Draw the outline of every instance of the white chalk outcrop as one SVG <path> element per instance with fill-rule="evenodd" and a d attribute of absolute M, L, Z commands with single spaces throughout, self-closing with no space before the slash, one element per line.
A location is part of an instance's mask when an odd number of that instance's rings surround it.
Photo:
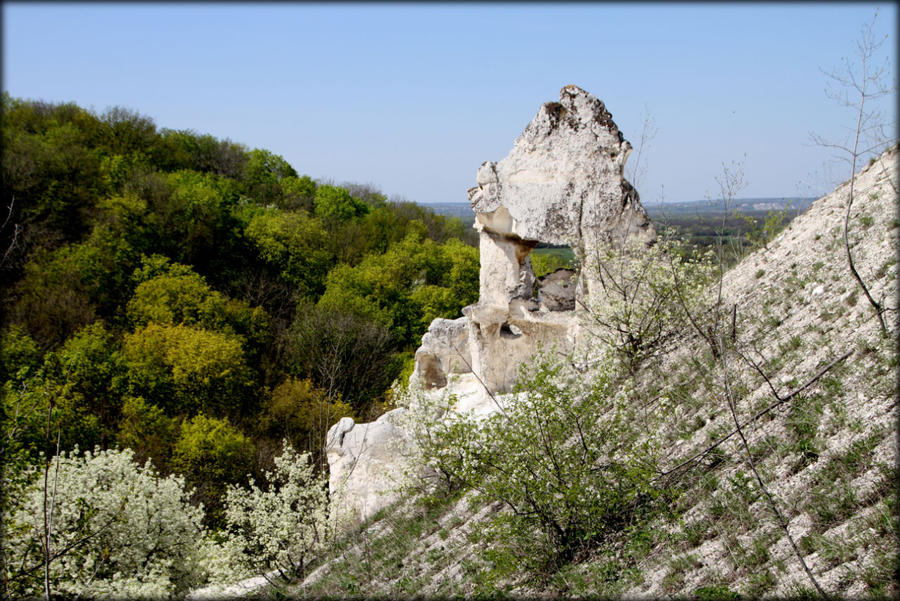
<path fill-rule="evenodd" d="M 651 244 L 656 234 L 634 188 L 623 177 L 624 166 L 631 149 L 600 100 L 572 84 L 561 89 L 559 102 L 545 102 L 503 161 L 484 163 L 477 172 L 477 186 L 469 190 L 469 199 L 476 216 L 475 228 L 480 232 L 480 278 L 479 301 L 463 309 L 464 316 L 456 320 L 438 319 L 432 323 L 416 354 L 415 385 L 427 394 L 451 393 L 458 399 L 453 409 L 486 413 L 492 410 L 491 394 L 505 394 L 513 388 L 520 365 L 534 355 L 539 347 L 571 350 L 579 337 L 580 310 L 601 294 L 593 250 L 635 236 Z M 331 490 L 354 519 L 361 522 L 397 499 L 396 488 L 408 466 L 403 465 L 402 445 L 409 444 L 399 426 L 403 409 L 396 409 L 370 424 L 356 424 L 346 417 L 329 430 L 327 442 Z M 573 247 L 579 269 L 558 271 L 536 281 L 528 254 L 541 242 Z"/>
<path fill-rule="evenodd" d="M 326 454 L 330 471 L 329 481 L 331 494 L 344 525 L 350 526 L 365 520 L 396 499 L 396 490 L 401 483 L 402 470 L 398 460 L 404 455 L 402 447 L 406 442 L 403 430 L 398 427 L 406 409 L 398 408 L 382 415 L 375 422 L 356 424 L 352 418 L 345 417 L 329 429 L 326 439 Z"/>

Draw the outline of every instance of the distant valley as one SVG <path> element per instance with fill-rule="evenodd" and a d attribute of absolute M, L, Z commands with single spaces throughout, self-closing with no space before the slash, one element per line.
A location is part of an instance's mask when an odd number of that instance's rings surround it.
<path fill-rule="evenodd" d="M 786 226 L 792 219 L 806 210 L 817 199 L 813 197 L 792 198 L 788 196 L 767 198 L 746 198 L 733 200 L 727 210 L 721 200 L 699 200 L 650 205 L 644 205 L 657 230 L 671 228 L 676 235 L 684 237 L 687 242 L 701 246 L 709 246 L 720 234 L 727 243 L 746 239 L 750 230 L 763 227 L 768 218 L 776 230 Z M 474 214 L 468 202 L 420 203 L 425 207 L 440 215 L 459 218 L 466 227 L 474 224 Z M 539 248 L 549 246 L 542 243 Z"/>
<path fill-rule="evenodd" d="M 773 210 L 779 210 L 789 207 L 792 212 L 802 212 L 815 201 L 815 197 L 794 198 L 790 197 L 774 198 L 748 198 L 735 200 L 732 209 L 751 216 Z M 693 201 L 671 202 L 663 204 L 653 204 L 645 203 L 645 207 L 655 222 L 659 216 L 686 215 L 721 215 L 723 211 L 721 200 L 697 200 Z M 441 203 L 418 203 L 441 215 L 458 217 L 464 220 L 474 221 L 474 215 L 468 202 L 445 202 Z"/>

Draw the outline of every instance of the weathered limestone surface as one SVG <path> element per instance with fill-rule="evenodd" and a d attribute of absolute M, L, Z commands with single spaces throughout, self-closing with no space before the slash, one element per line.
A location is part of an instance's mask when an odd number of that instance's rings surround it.
<path fill-rule="evenodd" d="M 561 89 L 559 102 L 546 102 L 516 142 L 510 154 L 498 163 L 486 162 L 478 170 L 476 187 L 469 190 L 469 198 L 480 224 L 488 230 L 528 240 L 537 240 L 558 244 L 578 245 L 586 232 L 608 237 L 628 232 L 652 232 L 652 227 L 634 189 L 621 175 L 631 149 L 600 100 L 576 86 L 570 85 Z"/>
<path fill-rule="evenodd" d="M 575 297 L 576 289 L 576 271 L 569 269 L 559 269 L 539 279 L 539 296 L 538 300 L 540 309 L 547 311 L 570 311 L 575 309 L 576 303 Z"/>
<path fill-rule="evenodd" d="M 590 251 L 633 235 L 650 242 L 655 239 L 655 231 L 639 201 L 637 193 L 622 175 L 630 148 L 600 99 L 571 84 L 561 90 L 559 102 L 546 102 L 516 142 L 508 156 L 496 163 L 487 161 L 478 169 L 477 186 L 468 191 L 480 236 L 481 269 L 479 302 L 463 311 L 471 324 L 469 347 L 473 367 L 493 392 L 507 392 L 514 383 L 518 364 L 534 354 L 539 344 L 555 343 L 565 352 L 577 335 L 576 305 L 590 306 L 589 300 L 600 292 L 595 253 Z M 582 269 L 575 283 L 565 282 L 564 274 L 545 278 L 535 300 L 535 280 L 528 253 L 540 242 L 569 245 L 574 249 Z"/>
<path fill-rule="evenodd" d="M 466 318 L 462 317 L 454 320 L 437 318 L 431 323 L 428 331 L 423 337 L 421 345 L 415 355 L 416 366 L 413 376 L 421 381 L 425 389 L 441 388 L 447 385 L 447 374 L 456 373 L 466 373 L 471 371 L 471 355 L 468 349 L 468 328 Z"/>
<path fill-rule="evenodd" d="M 596 272 L 592 253 L 585 251 L 634 235 L 653 241 L 655 232 L 634 188 L 625 179 L 622 173 L 632 146 L 624 139 L 601 100 L 573 85 L 561 89 L 559 102 L 546 102 L 520 137 L 507 157 L 497 163 L 487 161 L 478 169 L 477 186 L 469 190 L 469 198 L 476 215 L 476 226 L 481 232 L 480 249 L 491 262 L 491 274 L 486 274 L 483 260 L 480 303 L 499 304 L 504 295 L 509 298 L 519 297 L 532 279 L 530 263 L 524 260 L 537 242 L 569 245 L 575 250 L 583 267 L 581 275 L 582 295 L 591 296 L 597 286 L 591 275 Z M 500 255 L 507 257 L 507 263 L 501 267 Z"/>
<path fill-rule="evenodd" d="M 589 306 L 592 298 L 601 293 L 593 250 L 634 235 L 650 244 L 656 235 L 635 190 L 622 176 L 630 148 L 600 99 L 571 84 L 561 89 L 559 101 L 545 103 L 503 160 L 481 164 L 469 196 L 480 235 L 480 280 L 479 301 L 463 309 L 464 317 L 455 320 L 437 319 L 431 325 L 416 354 L 416 367 L 412 377 L 428 395 L 449 391 L 459 398 L 454 410 L 487 414 L 493 410 L 492 395 L 509 393 L 516 379 L 519 367 L 541 348 L 572 349 L 579 334 L 580 306 Z M 390 488 L 404 468 L 395 446 L 404 438 L 390 412 L 372 424 L 355 424 L 347 417 L 331 428 L 328 435 L 328 458 L 331 469 L 331 490 L 362 520 L 397 498 Z M 580 271 L 560 270 L 536 282 L 529 253 L 541 242 L 570 245 L 575 251 Z"/>
<path fill-rule="evenodd" d="M 406 441 L 402 431 L 397 426 L 406 408 L 398 408 L 383 414 L 375 422 L 356 424 L 352 418 L 344 417 L 328 430 L 326 441 L 326 454 L 330 470 L 330 492 L 338 501 L 341 517 L 351 523 L 363 521 L 396 499 L 396 490 L 401 475 L 397 467 L 397 457 Z"/>

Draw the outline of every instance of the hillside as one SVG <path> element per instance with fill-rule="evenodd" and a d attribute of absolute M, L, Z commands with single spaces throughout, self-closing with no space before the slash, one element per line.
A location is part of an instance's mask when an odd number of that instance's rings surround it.
<path fill-rule="evenodd" d="M 645 362 L 628 382 L 627 399 L 641 414 L 642 441 L 660 449 L 657 481 L 666 480 L 672 493 L 667 507 L 638 514 L 621 530 L 575 558 L 535 571 L 527 548 L 511 548 L 488 535 L 493 519 L 506 513 L 500 503 L 481 503 L 465 489 L 417 500 L 412 494 L 374 516 L 342 541 L 300 587 L 288 588 L 289 595 L 368 596 L 630 596 L 696 595 L 704 599 L 815 594 L 815 589 L 779 523 L 782 515 L 807 567 L 825 593 L 847 597 L 879 597 L 895 595 L 896 540 L 897 386 L 896 311 L 897 285 L 897 148 L 893 148 L 856 174 L 856 192 L 850 224 L 850 242 L 857 268 L 874 296 L 887 306 L 888 335 L 882 335 L 871 307 L 850 276 L 841 238 L 848 183 L 816 202 L 764 248 L 752 253 L 723 275 L 721 307 L 731 342 L 718 358 L 702 334 L 686 325 L 654 360 Z M 740 436 L 766 489 L 760 489 Z M 737 436 L 729 400 L 742 427 Z"/>
<path fill-rule="evenodd" d="M 705 598 L 815 593 L 876 597 L 895 594 L 896 471 L 897 149 L 891 149 L 857 174 L 849 241 L 859 272 L 885 310 L 885 332 L 847 268 L 842 228 L 848 185 L 819 200 L 773 239 L 777 219 L 745 238 L 730 235 L 726 221 L 710 246 L 695 246 L 653 223 L 623 173 L 630 147 L 601 100 L 575 86 L 565 86 L 558 102 L 545 102 L 504 159 L 483 163 L 469 192 L 479 250 L 459 222 L 409 203 L 393 203 L 367 186 L 325 184 L 300 174 L 276 154 L 189 131 L 160 129 L 148 118 L 118 107 L 98 115 L 71 104 L 57 105 L 3 97 L 3 200 L 10 212 L 3 226 L 0 350 L 3 544 L 0 554 L 4 596 L 156 597 L 217 596 L 243 577 L 243 592 L 274 579 L 260 594 L 303 596 L 651 596 L 693 594 Z"/>
<path fill-rule="evenodd" d="M 42 575 L 34 566 L 44 552 L 40 473 L 53 457 L 68 457 L 73 470 L 59 482 L 61 506 L 49 546 L 59 552 L 47 579 L 52 592 L 89 598 L 106 594 L 154 596 L 176 595 L 210 575 L 199 565 L 214 553 L 187 556 L 181 535 L 199 549 L 207 534 L 222 540 L 228 488 L 244 489 L 271 469 L 285 439 L 296 449 L 309 451 L 321 472 L 323 439 L 332 419 L 377 416 L 389 401 L 391 383 L 411 364 L 412 352 L 432 318 L 453 316 L 477 295 L 477 253 L 458 220 L 443 217 L 410 202 L 391 202 L 371 186 L 325 184 L 300 174 L 278 154 L 187 130 L 159 129 L 151 118 L 117 106 L 99 115 L 78 106 L 12 98 L 4 92 L 2 103 L 2 215 L 0 230 L 0 457 L 3 467 L 0 502 L 4 518 L 0 556 L 3 595 L 14 599 L 40 594 Z M 118 495 L 128 478 L 182 492 L 167 507 L 153 512 L 154 519 L 186 529 L 177 534 L 148 529 L 147 519 L 117 520 L 124 532 L 108 527 L 99 504 Z M 85 482 L 91 471 L 79 461 L 131 474 Z M 114 513 L 141 496 L 131 493 L 105 507 Z M 167 495 L 148 489 L 146 501 L 164 502 Z M 127 550 L 141 537 L 143 556 Z"/>

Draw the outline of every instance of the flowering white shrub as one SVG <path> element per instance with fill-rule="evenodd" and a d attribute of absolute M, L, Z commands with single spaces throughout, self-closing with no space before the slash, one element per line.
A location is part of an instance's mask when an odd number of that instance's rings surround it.
<path fill-rule="evenodd" d="M 243 559 L 243 549 L 237 541 L 225 535 L 215 534 L 204 538 L 198 542 L 198 561 L 202 575 L 201 581 L 207 585 L 205 588 L 214 588 L 230 585 L 241 580 L 253 576 L 253 572 L 248 569 Z"/>
<path fill-rule="evenodd" d="M 685 254 L 681 243 L 665 234 L 651 248 L 645 248 L 639 240 L 626 241 L 620 248 L 606 247 L 596 249 L 597 276 L 604 294 L 597 296 L 588 310 L 590 319 L 586 327 L 596 340 L 613 348 L 629 368 L 633 368 L 646 359 L 664 351 L 688 327 L 691 316 L 703 316 L 710 311 L 706 297 L 708 289 L 718 275 L 718 267 L 711 250 Z"/>
<path fill-rule="evenodd" d="M 478 533 L 495 562 L 502 555 L 509 558 L 509 569 L 529 569 L 574 559 L 620 537 L 637 515 L 655 511 L 669 491 L 654 482 L 660 455 L 658 445 L 645 434 L 657 426 L 650 416 L 644 416 L 632 399 L 630 389 L 622 383 L 620 365 L 610 352 L 598 355 L 589 374 L 574 368 L 570 357 L 541 352 L 523 368 L 514 393 L 495 396 L 496 412 L 480 416 L 464 411 L 444 410 L 454 399 L 423 394 L 409 401 L 414 418 L 408 422 L 427 470 L 420 481 L 423 492 L 438 497 L 452 492 L 474 490 L 476 500 L 497 503 L 509 511 L 496 513 Z"/>
<path fill-rule="evenodd" d="M 455 395 L 449 393 L 449 386 L 438 392 L 423 390 L 417 378 L 406 384 L 396 382 L 392 388 L 392 395 L 397 405 L 406 409 L 400 416 L 400 428 L 409 438 L 396 445 L 396 454 L 403 458 L 403 481 L 412 494 L 423 495 L 424 498 L 437 500 L 464 488 L 466 484 L 459 467 L 465 456 L 465 445 L 449 444 L 447 442 L 461 440 L 475 432 L 468 420 L 462 418 L 452 409 L 458 400 Z"/>
<path fill-rule="evenodd" d="M 206 535 L 201 525 L 203 509 L 190 506 L 182 478 L 174 476 L 161 479 L 149 463 L 143 466 L 135 464 L 131 449 L 87 452 L 80 456 L 77 449 L 70 454 L 63 454 L 51 460 L 48 487 L 48 513 L 52 502 L 52 520 L 50 532 L 50 588 L 52 593 L 93 598 L 159 598 L 181 594 L 203 579 L 197 543 Z M 22 496 L 12 501 L 3 525 L 6 578 L 11 596 L 37 596 L 43 593 L 44 478 L 42 470 L 32 469 L 31 482 Z"/>
<path fill-rule="evenodd" d="M 331 531 L 326 478 L 321 474 L 317 474 L 308 453 L 298 454 L 285 440 L 282 454 L 275 458 L 275 472 L 266 472 L 265 478 L 269 486 L 264 490 L 251 479 L 249 489 L 231 485 L 226 494 L 225 518 L 231 540 L 242 549 L 244 563 L 258 573 L 267 574 L 275 570 L 284 578 L 302 577 L 310 560 L 321 551 Z"/>

